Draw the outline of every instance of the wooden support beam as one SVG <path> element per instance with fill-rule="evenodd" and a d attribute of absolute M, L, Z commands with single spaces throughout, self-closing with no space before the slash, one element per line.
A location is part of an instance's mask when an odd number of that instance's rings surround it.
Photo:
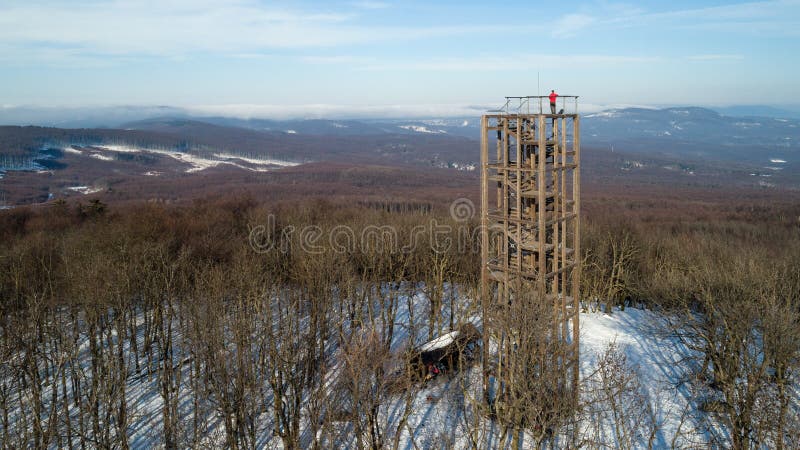
<path fill-rule="evenodd" d="M 541 354 L 541 358 L 553 358 L 563 364 L 564 370 L 559 378 L 559 385 L 577 388 L 581 257 L 580 252 L 580 154 L 579 121 L 577 114 L 494 114 L 482 117 L 481 150 L 481 240 L 482 250 L 481 293 L 485 317 L 497 308 L 507 308 L 520 298 L 527 298 L 553 309 L 553 323 L 548 327 L 550 339 L 565 343 L 554 355 Z M 513 352 L 510 346 L 514 338 L 514 330 L 491 329 L 493 321 L 487 319 L 485 339 L 494 335 L 499 346 L 497 363 L 498 377 L 506 373 L 503 366 Z M 490 155 L 492 141 L 496 150 L 496 156 Z"/>

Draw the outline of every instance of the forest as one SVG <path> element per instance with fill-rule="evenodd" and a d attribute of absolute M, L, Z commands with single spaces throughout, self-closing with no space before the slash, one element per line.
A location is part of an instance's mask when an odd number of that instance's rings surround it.
<path fill-rule="evenodd" d="M 264 203 L 244 194 L 195 200 L 181 205 L 57 201 L 42 207 L 0 211 L 0 444 L 4 448 L 126 448 L 147 446 L 203 448 L 469 448 L 543 446 L 586 448 L 653 448 L 659 425 L 641 394 L 642 385 L 619 352 L 610 346 L 583 382 L 581 396 L 569 415 L 549 414 L 547 380 L 522 377 L 514 391 L 524 408 L 493 408 L 484 401 L 485 354 L 462 361 L 465 370 L 450 372 L 448 403 L 452 418 L 427 422 L 425 435 L 411 426 L 420 404 L 436 397 L 410 363 L 419 345 L 480 317 L 480 259 L 476 218 L 453 217 L 446 203 L 308 200 Z M 757 202 L 732 196 L 721 202 L 696 201 L 679 210 L 669 201 L 597 196 L 588 199 L 583 227 L 582 314 L 616 314 L 630 307 L 658 312 L 661 330 L 687 347 L 685 384 L 692 391 L 691 427 L 672 430 L 666 441 L 671 447 L 797 448 L 800 306 L 800 206 L 792 201 Z M 597 411 L 609 411 L 609 423 L 591 425 Z M 508 321 L 524 319 L 537 311 L 520 311 Z"/>

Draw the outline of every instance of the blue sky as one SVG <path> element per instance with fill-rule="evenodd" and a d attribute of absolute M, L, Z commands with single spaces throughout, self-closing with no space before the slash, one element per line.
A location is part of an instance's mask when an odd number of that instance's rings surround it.
<path fill-rule="evenodd" d="M 605 1 L 570 2 L 504 1 L 308 1 L 210 0 L 4 0 L 0 5 L 0 105 L 73 106 L 112 105 L 173 105 L 234 114 L 269 115 L 282 108 L 294 111 L 381 111 L 392 108 L 439 112 L 471 105 L 498 105 L 506 95 L 536 95 L 538 72 L 541 92 L 553 88 L 564 94 L 579 94 L 586 105 L 724 105 L 737 104 L 800 105 L 800 0 L 755 2 L 685 1 L 620 3 Z"/>

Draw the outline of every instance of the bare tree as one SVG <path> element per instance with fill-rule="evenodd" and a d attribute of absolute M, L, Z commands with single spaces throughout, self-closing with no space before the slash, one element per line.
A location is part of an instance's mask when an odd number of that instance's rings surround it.
<path fill-rule="evenodd" d="M 785 388 L 789 375 L 796 369 L 799 338 L 797 330 L 798 316 L 796 291 L 790 291 L 797 285 L 791 268 L 782 273 L 787 277 L 775 276 L 765 265 L 755 263 L 761 256 L 752 252 L 746 256 L 738 254 L 723 256 L 726 268 L 713 268 L 709 265 L 698 269 L 695 277 L 698 288 L 697 303 L 688 303 L 682 319 L 675 324 L 675 329 L 686 345 L 703 356 L 699 380 L 702 384 L 704 396 L 698 407 L 706 414 L 714 445 L 729 445 L 736 449 L 746 449 L 769 444 L 784 446 L 786 434 L 786 420 L 792 416 L 787 407 L 789 399 Z M 719 432 L 718 424 L 723 427 L 724 432 Z"/>
<path fill-rule="evenodd" d="M 537 446 L 551 439 L 574 407 L 572 393 L 568 392 L 562 363 L 565 343 L 553 338 L 553 308 L 545 302 L 538 301 L 538 296 L 533 291 L 522 291 L 510 305 L 495 305 L 491 307 L 491 314 L 487 317 L 496 333 L 491 339 L 495 339 L 500 350 L 494 363 L 488 365 L 494 374 L 495 384 L 488 386 L 491 412 L 502 427 L 501 443 L 509 439 L 512 448 L 522 448 L 526 430 L 530 432 Z"/>
<path fill-rule="evenodd" d="M 579 445 L 595 448 L 601 447 L 626 449 L 641 448 L 653 448 L 655 436 L 658 428 L 654 406 L 650 402 L 639 377 L 638 370 L 628 362 L 626 356 L 613 341 L 598 357 L 594 372 L 584 378 L 582 389 L 583 397 L 579 416 L 584 429 L 579 437 Z"/>

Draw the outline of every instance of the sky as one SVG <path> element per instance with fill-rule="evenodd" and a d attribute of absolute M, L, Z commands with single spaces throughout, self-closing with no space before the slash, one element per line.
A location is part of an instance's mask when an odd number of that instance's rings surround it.
<path fill-rule="evenodd" d="M 168 105 L 230 115 L 269 116 L 284 111 L 322 115 L 358 110 L 367 115 L 393 110 L 453 114 L 463 109 L 499 106 L 505 96 L 546 94 L 552 88 L 565 95 L 580 95 L 582 104 L 612 106 L 637 105 L 800 105 L 800 0 L 749 2 L 672 0 L 623 3 L 608 1 L 402 1 L 380 0 L 341 1 L 185 0 L 1 0 L 0 5 L 0 106 L 78 107 L 120 105 Z"/>

